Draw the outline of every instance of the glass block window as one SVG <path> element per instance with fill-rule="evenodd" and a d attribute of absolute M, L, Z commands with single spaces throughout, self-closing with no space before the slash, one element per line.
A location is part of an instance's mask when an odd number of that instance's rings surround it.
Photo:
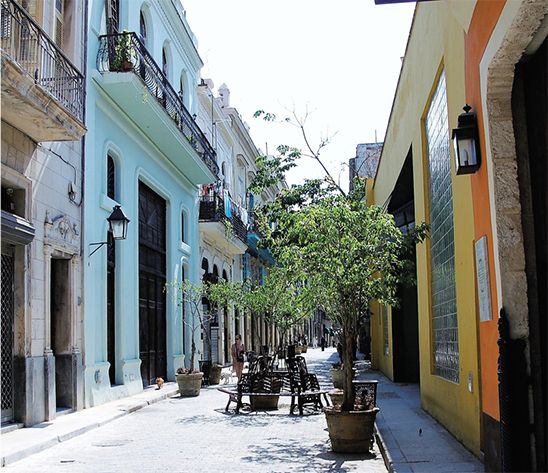
<path fill-rule="evenodd" d="M 389 326 L 388 307 L 385 305 L 381 305 L 381 314 L 383 330 L 383 352 L 385 356 L 389 356 L 390 352 L 389 351 Z"/>
<path fill-rule="evenodd" d="M 430 238 L 431 252 L 432 329 L 434 369 L 433 373 L 453 382 L 459 382 L 459 356 L 455 282 L 454 237 L 452 190 L 450 158 L 450 144 L 446 92 L 445 74 L 443 72 L 428 111 L 425 124 L 426 130 L 429 179 L 430 214 L 431 234 Z"/>

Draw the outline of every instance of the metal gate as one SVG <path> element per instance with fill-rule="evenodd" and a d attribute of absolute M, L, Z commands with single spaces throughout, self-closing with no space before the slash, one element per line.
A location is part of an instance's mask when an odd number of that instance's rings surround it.
<path fill-rule="evenodd" d="M 166 378 L 166 297 L 165 293 L 166 273 L 166 201 L 144 184 L 140 182 L 139 189 L 139 337 L 142 381 L 145 387 L 154 383 L 157 376 Z"/>
<path fill-rule="evenodd" d="M 13 252 L 5 252 L 2 248 L 1 261 L 1 421 L 5 422 L 13 420 L 13 357 L 14 335 L 14 259 Z"/>

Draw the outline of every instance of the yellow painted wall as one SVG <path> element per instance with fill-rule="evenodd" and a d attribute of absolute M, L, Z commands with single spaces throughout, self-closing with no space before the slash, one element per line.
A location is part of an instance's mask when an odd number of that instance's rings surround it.
<path fill-rule="evenodd" d="M 370 308 L 372 313 L 371 318 L 371 333 L 372 345 L 371 349 L 372 363 L 372 368 L 383 372 L 390 380 L 394 380 L 393 369 L 392 329 L 391 324 L 392 316 L 390 307 L 388 310 L 388 325 L 389 347 L 389 352 L 387 356 L 384 350 L 384 322 L 382 319 L 381 305 L 376 302 L 372 303 Z"/>
<path fill-rule="evenodd" d="M 450 129 L 457 126 L 457 118 L 465 102 L 464 75 L 464 44 L 463 7 L 459 8 L 459 16 L 455 16 L 449 0 L 444 1 L 417 3 L 412 30 L 392 111 L 383 151 L 373 190 L 374 202 L 381 205 L 389 198 L 410 148 L 413 154 L 416 222 L 428 221 L 428 197 L 426 149 L 423 122 L 441 71 L 445 69 L 449 120 Z M 422 407 L 436 418 L 471 450 L 478 455 L 480 451 L 480 398 L 478 390 L 479 364 L 474 255 L 474 225 L 470 177 L 454 175 L 454 162 L 452 161 L 454 227 L 455 231 L 455 263 L 460 361 L 460 382 L 456 384 L 433 374 L 431 343 L 431 301 L 429 273 L 430 260 L 428 242 L 417 247 L 417 275 L 419 319 L 420 383 Z M 374 341 L 375 353 L 382 349 L 382 331 Z M 472 393 L 468 388 L 468 376 L 472 376 Z M 467 2 L 469 8 L 473 9 L 475 2 Z"/>

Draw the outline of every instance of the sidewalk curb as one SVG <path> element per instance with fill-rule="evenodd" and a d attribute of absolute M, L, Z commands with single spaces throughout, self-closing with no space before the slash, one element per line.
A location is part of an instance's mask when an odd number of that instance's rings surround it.
<path fill-rule="evenodd" d="M 375 437 L 378 445 L 386 467 L 389 473 L 396 473 L 393 467 L 393 461 L 389 451 L 387 447 L 380 431 L 375 422 Z"/>
<path fill-rule="evenodd" d="M 176 384 L 167 388 L 162 394 L 149 399 L 137 399 L 133 400 L 134 404 L 130 404 L 132 400 L 127 398 L 120 399 L 119 402 L 129 401 L 127 405 L 121 405 L 106 419 L 96 422 L 91 422 L 87 425 L 76 427 L 73 430 L 52 436 L 41 441 L 6 454 L 2 453 L 0 460 L 0 467 L 4 467 L 29 456 L 35 454 L 95 429 L 122 417 L 130 414 L 142 408 L 156 403 L 166 399 L 178 393 L 178 387 Z M 4 434 L 2 435 L 8 435 L 12 432 Z M 88 408 L 83 411 L 89 411 Z M 139 394 L 138 397 L 144 396 Z M 96 407 L 101 408 L 101 406 Z"/>

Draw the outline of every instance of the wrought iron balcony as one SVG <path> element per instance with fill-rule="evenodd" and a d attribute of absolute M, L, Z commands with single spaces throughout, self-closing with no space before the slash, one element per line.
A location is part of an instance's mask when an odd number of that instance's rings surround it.
<path fill-rule="evenodd" d="M 100 43 L 97 59 L 97 68 L 101 73 L 110 72 L 133 73 L 140 77 L 146 86 L 152 98 L 154 98 L 166 112 L 179 130 L 196 151 L 212 173 L 217 177 L 219 170 L 216 160 L 216 153 L 184 105 L 180 97 L 175 91 L 160 68 L 137 35 L 131 31 L 117 34 L 104 35 L 99 37 Z"/>
<path fill-rule="evenodd" d="M 217 194 L 204 196 L 200 198 L 199 221 L 219 222 L 223 223 L 228 221 L 231 225 L 233 234 L 240 239 L 243 243 L 247 244 L 247 229 L 241 218 L 234 214 L 233 212 L 230 218 L 226 217 L 225 211 L 224 200 L 220 198 Z"/>
<path fill-rule="evenodd" d="M 84 107 L 84 83 L 83 76 L 58 47 L 24 9 L 13 0 L 1 0 L 1 11 L 0 42 L 3 56 L 5 55 L 18 64 L 20 68 L 48 93 L 79 121 L 83 123 Z"/>

